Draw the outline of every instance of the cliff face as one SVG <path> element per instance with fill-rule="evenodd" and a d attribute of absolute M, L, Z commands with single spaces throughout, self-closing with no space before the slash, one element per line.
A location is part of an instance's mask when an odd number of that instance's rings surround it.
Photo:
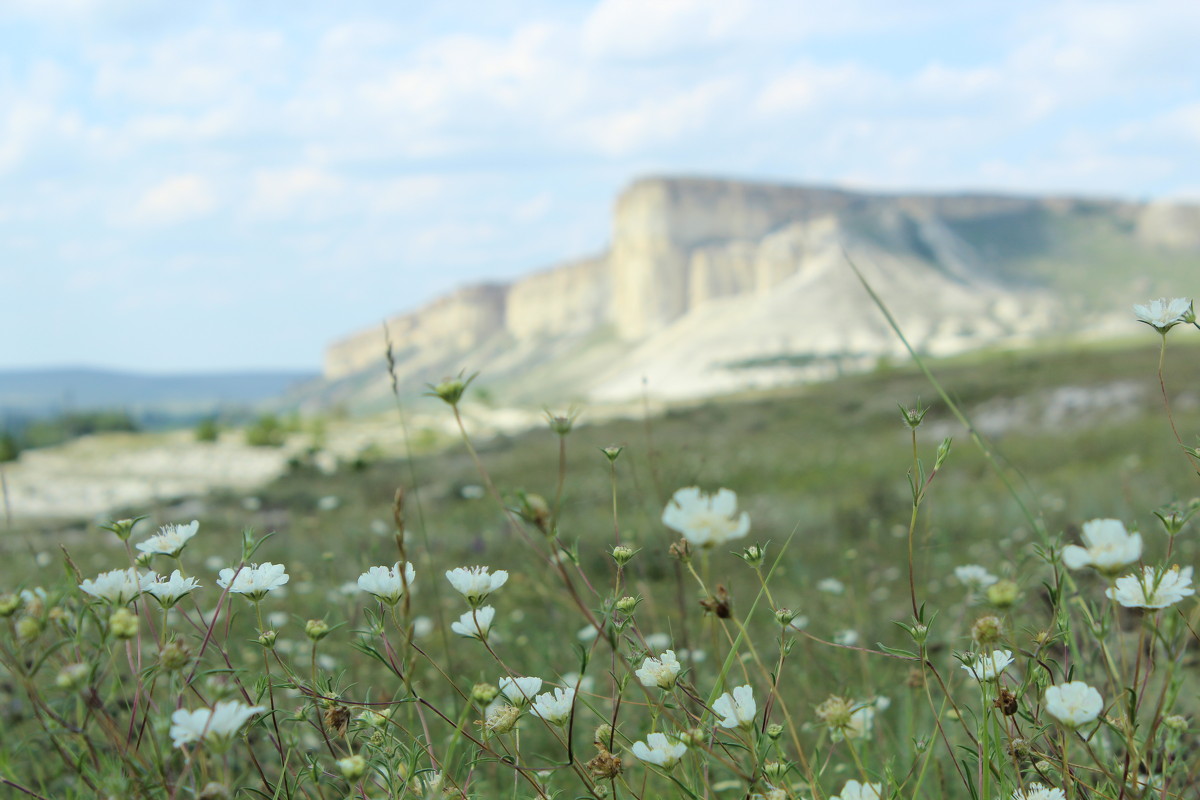
<path fill-rule="evenodd" d="M 914 342 L 932 352 L 945 352 L 1054 328 L 1056 303 L 1134 302 L 1147 292 L 1171 293 L 1175 277 L 1193 275 L 1200 266 L 1200 207 L 1093 200 L 982 195 L 881 195 L 829 189 L 701 179 L 645 179 L 632 184 L 615 202 L 611 250 L 601 255 L 532 274 L 511 284 L 467 287 L 388 321 L 400 374 L 432 381 L 446 365 L 520 370 L 551 362 L 599 330 L 613 330 L 627 356 L 641 354 L 644 370 L 659 369 L 666 359 L 701 360 L 695 370 L 720 370 L 723 363 L 818 358 L 871 358 L 894 351 L 896 343 L 887 329 L 839 322 L 863 301 L 860 286 L 848 280 L 842 249 L 872 260 L 873 280 L 909 307 L 898 309 Z M 369 329 L 331 345 L 325 357 L 325 377 L 336 381 L 383 365 L 383 331 Z M 1142 283 L 1131 288 L 1131 262 L 1140 264 Z M 589 379 L 593 395 L 617 395 Z M 605 385 L 632 386 L 628 374 Z M 703 347 L 681 348 L 685 339 Z"/>

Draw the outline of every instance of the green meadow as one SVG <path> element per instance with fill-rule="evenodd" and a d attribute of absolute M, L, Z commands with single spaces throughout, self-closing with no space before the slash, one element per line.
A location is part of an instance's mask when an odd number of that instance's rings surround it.
<path fill-rule="evenodd" d="M 887 366 L 832 383 L 676 405 L 661 414 L 593 421 L 587 409 L 551 408 L 545 428 L 485 440 L 466 435 L 400 460 L 364 459 L 330 473 L 299 457 L 286 477 L 247 494 L 223 493 L 169 507 L 121 509 L 114 518 L 144 517 L 125 540 L 91 521 L 9 522 L 4 539 L 3 593 L 0 774 L 14 797 L 345 797 L 1026 798 L 1195 797 L 1200 785 L 1197 751 L 1196 602 L 1191 595 L 1160 609 L 1133 608 L 1105 595 L 1118 574 L 1064 566 L 1062 546 L 1079 543 L 1084 523 L 1107 517 L 1140 534 L 1145 549 L 1119 575 L 1152 567 L 1151 596 L 1171 565 L 1195 565 L 1200 476 L 1172 429 L 1192 448 L 1200 431 L 1200 347 L 1194 330 L 1170 333 L 1160 393 L 1158 336 L 1148 329 L 1138 342 L 995 352 L 927 362 L 970 430 L 916 366 Z M 169 611 L 144 595 L 111 603 L 78 588 L 104 571 L 129 568 L 158 527 L 194 520 L 199 530 L 177 556 L 144 556 L 138 568 L 195 579 L 200 585 Z M 664 510 L 681 487 L 735 491 L 738 512 L 703 522 L 714 543 L 664 525 Z M 495 614 L 483 641 L 452 632 L 470 606 L 444 573 L 475 564 L 509 575 L 484 601 Z M 265 562 L 283 565 L 289 581 L 253 600 L 217 585 L 219 570 Z M 528 708 L 530 698 L 495 696 L 503 678 L 541 677 L 538 693 L 572 689 L 568 717 L 555 721 Z M 1102 696 L 1103 710 L 1073 727 L 1053 713 L 1048 689 L 1082 680 Z M 398 562 L 412 563 L 416 577 L 393 605 L 359 588 L 359 574 Z M 247 713 L 226 735 L 216 714 L 188 734 L 177 714 L 237 701 Z M 637 671 L 670 649 L 681 667 L 668 686 L 646 686 Z M 981 678 L 977 659 L 999 651 L 1013 659 L 995 679 Z M 954 571 L 965 564 L 982 566 L 989 579 L 975 585 Z M 721 527 L 745 511 L 751 524 L 745 537 Z M 755 709 L 740 706 L 740 686 L 749 686 Z M 389 424 L 407 424 L 402 405 Z M 458 404 L 477 402 L 469 385 Z"/>

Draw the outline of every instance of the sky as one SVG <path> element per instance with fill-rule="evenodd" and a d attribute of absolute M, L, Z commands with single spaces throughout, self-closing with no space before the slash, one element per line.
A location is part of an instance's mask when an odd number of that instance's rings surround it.
<path fill-rule="evenodd" d="M 987 190 L 1200 200 L 1200 4 L 1192 0 L 1089 1 L 799 0 L 444 0 L 434 3 L 320 1 L 0 0 L 0 368 L 91 365 L 156 373 L 235 369 L 318 369 L 325 345 L 467 282 L 505 279 L 605 249 L 614 197 L 635 177 L 660 174 L 708 175 L 886 190 Z"/>

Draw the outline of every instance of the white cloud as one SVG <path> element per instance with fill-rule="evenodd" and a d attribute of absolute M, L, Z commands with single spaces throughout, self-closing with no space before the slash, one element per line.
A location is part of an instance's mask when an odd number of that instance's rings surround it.
<path fill-rule="evenodd" d="M 168 225 L 190 221 L 210 214 L 217 207 L 217 197 L 209 180 L 196 174 L 183 174 L 167 178 L 145 190 L 135 204 L 125 221 L 135 225 Z"/>

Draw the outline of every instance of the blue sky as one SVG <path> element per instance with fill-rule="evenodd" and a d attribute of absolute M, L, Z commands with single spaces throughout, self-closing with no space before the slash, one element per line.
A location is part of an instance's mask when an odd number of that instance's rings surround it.
<path fill-rule="evenodd" d="M 1200 199 L 1199 4 L 1193 0 L 996 2 L 744 0 L 601 0 L 593 2 L 306 2 L 302 0 L 164 3 L 154 0 L 0 0 L 0 368 L 86 364 L 162 372 L 238 368 L 317 368 L 325 344 L 467 281 L 506 278 L 605 247 L 613 197 L 633 177 L 654 173 L 711 174 L 894 190 L 998 190 Z"/>

